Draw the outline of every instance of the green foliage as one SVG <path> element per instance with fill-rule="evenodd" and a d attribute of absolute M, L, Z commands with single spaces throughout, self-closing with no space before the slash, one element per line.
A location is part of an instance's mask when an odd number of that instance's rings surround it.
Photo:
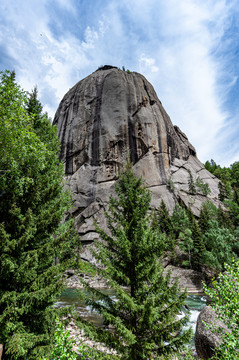
<path fill-rule="evenodd" d="M 174 229 L 175 238 L 178 238 L 180 233 L 185 231 L 185 229 L 189 229 L 190 227 L 190 221 L 186 211 L 183 207 L 177 204 L 176 205 L 173 212 L 172 217 L 173 231 Z"/>
<path fill-rule="evenodd" d="M 190 170 L 186 170 L 188 171 L 188 181 L 189 193 L 195 195 L 196 193 L 196 189 L 195 182 L 193 178 L 192 174 Z"/>
<path fill-rule="evenodd" d="M 78 262 L 77 269 L 78 267 L 77 271 L 80 273 L 87 274 L 91 276 L 95 276 L 97 275 L 97 271 L 95 267 L 91 266 L 93 265 L 87 261 L 81 260 L 81 258 Z"/>
<path fill-rule="evenodd" d="M 233 233 L 234 229 L 234 226 L 232 221 L 229 215 L 229 212 L 224 210 L 221 205 L 220 207 L 219 205 L 218 210 L 217 220 L 220 227 L 224 227 L 227 228 Z"/>
<path fill-rule="evenodd" d="M 128 68 L 126 71 L 125 66 L 122 66 L 122 70 L 125 71 L 130 74 L 131 72 Z"/>
<path fill-rule="evenodd" d="M 192 231 L 188 228 L 187 228 L 182 232 L 180 232 L 179 236 L 180 242 L 180 246 L 181 250 L 185 252 L 187 255 L 187 260 L 184 260 L 182 264 L 182 265 L 190 268 L 191 270 L 192 268 L 192 255 L 194 248 L 194 243 L 192 237 Z"/>
<path fill-rule="evenodd" d="M 202 233 L 206 232 L 209 228 L 210 212 L 209 208 L 207 203 L 203 203 L 201 207 L 200 214 L 198 222 L 199 227 Z"/>
<path fill-rule="evenodd" d="M 239 355 L 238 351 L 239 347 L 239 276 L 239 262 L 234 260 L 231 265 L 225 265 L 225 272 L 220 274 L 217 281 L 215 280 L 211 289 L 204 285 L 205 293 L 209 296 L 212 301 L 211 306 L 215 311 L 219 319 L 223 321 L 227 326 L 229 330 L 225 333 L 221 332 L 221 329 L 210 326 L 209 327 L 214 329 L 215 332 L 221 333 L 222 339 L 222 342 L 219 346 L 215 355 L 214 359 L 236 360 L 239 359 Z"/>
<path fill-rule="evenodd" d="M 73 349 L 74 343 L 73 339 L 68 336 L 70 336 L 70 332 L 65 330 L 65 328 L 63 324 L 57 319 L 57 325 L 56 330 L 54 336 L 54 343 L 52 352 L 47 357 L 42 359 L 43 360 L 77 360 L 78 358 L 77 354 L 76 353 Z"/>
<path fill-rule="evenodd" d="M 238 162 L 234 162 L 230 167 L 231 174 L 229 175 L 231 175 L 230 179 L 231 185 L 232 187 L 239 188 L 239 162 L 237 161 Z"/>
<path fill-rule="evenodd" d="M 173 192 L 175 188 L 175 186 L 171 176 L 170 177 L 168 181 L 168 186 L 169 190 Z"/>
<path fill-rule="evenodd" d="M 210 194 L 211 192 L 210 188 L 208 184 L 203 182 L 203 180 L 199 177 L 196 178 L 195 186 L 198 192 L 203 195 L 206 196 Z"/>
<path fill-rule="evenodd" d="M 56 311 L 53 307 L 56 295 L 64 288 L 62 274 L 69 265 L 69 260 L 72 256 L 69 250 L 69 244 L 74 237 L 74 231 L 71 221 L 61 226 L 65 212 L 71 205 L 71 200 L 68 194 L 64 191 L 63 174 L 63 165 L 59 163 L 58 157 L 59 145 L 55 128 L 51 127 L 50 120 L 38 113 L 39 121 L 35 123 L 35 117 L 27 111 L 28 100 L 27 95 L 15 82 L 14 74 L 6 71 L 0 74 L 0 223 L 0 343 L 4 344 L 4 360 L 30 360 L 46 353 L 53 339 Z M 53 261 L 57 258 L 62 260 L 55 266 Z"/>
<path fill-rule="evenodd" d="M 224 200 L 229 198 L 229 193 L 226 186 L 223 182 L 219 181 L 218 186 L 219 191 L 219 195 L 218 196 L 219 200 L 223 202 Z"/>
<path fill-rule="evenodd" d="M 76 340 L 70 337 L 70 331 L 65 329 L 65 325 L 57 319 L 57 324 L 54 336 L 54 340 L 53 349 L 48 356 L 39 360 L 89 360 L 94 358 L 90 356 L 95 352 L 88 345 L 83 343 L 76 345 Z M 77 348 L 79 355 L 75 351 Z"/>
<path fill-rule="evenodd" d="M 162 199 L 160 206 L 157 211 L 158 223 L 158 224 L 160 231 L 165 233 L 168 235 L 171 233 L 173 228 L 172 221 L 165 203 Z"/>
<path fill-rule="evenodd" d="M 164 245 L 165 243 L 165 251 L 173 251 L 175 247 L 175 239 L 173 229 L 173 225 L 171 217 L 163 200 L 162 199 L 160 206 L 156 211 L 155 209 L 154 217 L 152 223 L 152 228 L 160 233 L 162 238 L 162 234 L 166 235 L 165 238 Z"/>
<path fill-rule="evenodd" d="M 181 360 L 179 359 L 188 360 L 197 360 L 198 358 L 198 360 L 200 359 L 196 356 L 195 355 L 193 349 L 189 348 L 184 352 L 182 353 L 184 354 L 177 354 L 177 357 L 175 359 Z"/>
<path fill-rule="evenodd" d="M 181 206 L 177 204 L 176 204 L 171 218 L 172 222 L 173 230 L 175 239 L 178 239 L 180 249 L 187 255 L 187 259 L 183 261 L 181 265 L 187 267 L 192 268 L 192 264 L 191 259 L 193 247 L 192 232 L 190 228 L 191 226 L 189 218 L 185 209 Z"/>
<path fill-rule="evenodd" d="M 117 198 L 110 198 L 109 210 L 106 214 L 109 232 L 104 232 L 97 224 L 96 229 L 103 241 L 96 242 L 97 250 L 94 255 L 104 268 L 99 267 L 98 271 L 107 281 L 109 286 L 115 290 L 117 301 L 85 284 L 85 287 L 89 293 L 85 301 L 102 315 L 104 320 L 104 328 L 97 328 L 92 324 L 81 319 L 85 334 L 115 350 L 118 354 L 115 358 L 124 360 L 159 359 L 174 353 L 183 347 L 190 337 L 191 330 L 181 333 L 182 326 L 187 321 L 187 317 L 178 320 L 177 315 L 180 311 L 186 296 L 185 292 L 180 293 L 176 281 L 170 286 L 170 274 L 163 276 L 163 268 L 158 258 L 163 254 L 165 237 L 152 229 L 149 225 L 151 221 L 148 212 L 150 201 L 150 193 L 143 185 L 141 179 L 134 176 L 131 166 L 128 165 L 119 179 L 116 189 Z M 112 332 L 107 329 L 109 325 L 114 328 Z"/>
<path fill-rule="evenodd" d="M 203 182 L 203 180 L 199 177 L 196 178 L 196 181 L 194 181 L 191 171 L 188 168 L 188 181 L 189 193 L 193 195 L 195 195 L 198 193 L 205 196 L 209 195 L 211 191 L 209 186 L 208 184 Z"/>
<path fill-rule="evenodd" d="M 204 243 L 202 238 L 202 234 L 199 227 L 195 219 L 192 223 L 192 228 L 191 226 L 193 245 L 191 262 L 193 270 L 201 271 L 202 261 L 202 254 L 204 253 L 205 249 Z"/>
<path fill-rule="evenodd" d="M 205 166 L 206 169 L 218 178 L 224 183 L 225 183 L 228 181 L 230 181 L 231 173 L 231 169 L 226 167 L 222 168 L 220 165 L 216 164 L 216 162 L 215 161 L 211 159 L 211 161 L 206 161 Z"/>
<path fill-rule="evenodd" d="M 209 222 L 209 228 L 203 236 L 203 241 L 205 245 L 206 249 L 203 253 L 203 261 L 208 267 L 213 268 L 220 271 L 224 269 L 224 263 L 231 263 L 232 258 L 236 255 L 233 250 L 237 242 L 237 240 L 231 233 L 228 228 L 220 228 L 217 220 L 211 219 Z"/>

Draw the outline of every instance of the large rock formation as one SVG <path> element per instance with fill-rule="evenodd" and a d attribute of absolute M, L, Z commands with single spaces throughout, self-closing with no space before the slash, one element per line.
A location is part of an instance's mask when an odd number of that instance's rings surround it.
<path fill-rule="evenodd" d="M 186 205 L 190 205 L 194 213 L 198 215 L 201 204 L 208 199 L 200 194 L 190 195 L 188 191 L 189 169 L 194 179 L 199 176 L 210 186 L 211 194 L 207 197 L 216 203 L 218 195 L 218 181 L 204 167 L 198 159 L 194 148 L 189 142 L 186 136 L 178 127 L 173 125 L 156 94 L 151 84 L 141 75 L 135 72 L 129 73 L 110 66 L 104 66 L 76 84 L 63 98 L 56 113 L 54 121 L 58 129 L 58 133 L 61 143 L 61 158 L 65 164 L 66 179 L 74 196 L 75 202 L 73 211 L 76 217 L 78 229 L 83 241 L 92 241 L 95 236 L 93 221 L 93 217 L 104 221 L 102 215 L 110 194 L 114 193 L 114 185 L 125 161 L 129 155 L 134 165 L 135 173 L 144 177 L 146 185 L 152 191 L 152 207 L 159 207 L 162 198 L 171 212 L 180 198 Z"/>

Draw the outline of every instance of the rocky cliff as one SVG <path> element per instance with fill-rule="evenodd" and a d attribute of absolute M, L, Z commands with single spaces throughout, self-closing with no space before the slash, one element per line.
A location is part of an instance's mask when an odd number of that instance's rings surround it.
<path fill-rule="evenodd" d="M 114 191 L 114 185 L 124 162 L 129 156 L 134 166 L 135 173 L 143 177 L 147 186 L 152 191 L 152 207 L 159 207 L 162 198 L 171 212 L 177 201 L 182 200 L 186 205 L 190 205 L 195 214 L 199 214 L 201 204 L 208 199 L 217 203 L 218 193 L 218 180 L 209 173 L 198 159 L 194 148 L 188 140 L 186 135 L 177 127 L 173 125 L 156 94 L 151 84 L 140 74 L 135 72 L 129 73 L 110 66 L 104 66 L 76 84 L 63 98 L 55 115 L 54 122 L 57 126 L 61 144 L 61 158 L 65 165 L 66 180 L 74 196 L 75 201 L 73 210 L 83 242 L 91 242 L 95 236 L 93 222 L 93 218 L 97 218 L 103 225 L 103 211 L 108 201 L 109 197 Z M 189 176 L 189 169 L 195 181 L 198 176 L 209 185 L 211 192 L 207 197 L 201 194 L 189 194 L 188 180 Z"/>

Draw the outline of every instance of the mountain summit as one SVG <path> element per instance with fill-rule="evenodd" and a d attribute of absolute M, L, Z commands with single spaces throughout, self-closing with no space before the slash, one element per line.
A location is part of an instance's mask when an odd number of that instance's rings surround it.
<path fill-rule="evenodd" d="M 208 200 L 218 204 L 218 180 L 204 168 L 203 164 L 197 158 L 195 148 L 191 145 L 186 136 L 178 127 L 173 125 L 151 84 L 140 74 L 135 72 L 123 71 L 107 64 L 79 82 L 71 89 L 67 93 L 62 100 L 57 111 L 53 123 L 58 127 L 58 133 L 61 143 L 61 158 L 65 165 L 66 180 L 73 194 L 75 202 L 73 212 L 76 218 L 79 232 L 83 241 L 92 241 L 95 236 L 93 218 L 103 222 L 103 211 L 108 202 L 109 197 L 114 191 L 114 185 L 126 159 L 130 157 L 136 174 L 143 177 L 147 186 L 152 192 L 152 206 L 157 208 L 163 199 L 171 212 L 179 199 L 192 208 L 194 214 L 199 214 L 201 203 Z M 212 192 L 206 197 L 199 188 L 195 193 L 190 193 L 189 184 L 190 175 L 193 181 L 200 179 L 201 184 L 206 183 Z"/>

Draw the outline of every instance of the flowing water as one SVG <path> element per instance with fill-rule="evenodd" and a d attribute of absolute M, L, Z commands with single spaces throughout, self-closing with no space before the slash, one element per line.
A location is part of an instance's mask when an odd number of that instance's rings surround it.
<path fill-rule="evenodd" d="M 80 298 L 79 293 L 77 289 L 68 288 L 64 291 L 56 304 L 57 307 L 63 307 L 67 306 L 74 305 L 76 309 L 80 314 L 92 322 L 97 326 L 102 326 L 102 320 L 101 316 L 96 313 L 88 306 L 86 306 Z M 195 331 L 197 318 L 199 313 L 206 304 L 206 300 L 205 296 L 201 295 L 189 294 L 186 300 L 186 304 L 190 311 L 190 323 L 187 327 L 192 326 L 194 333 Z M 111 295 L 113 297 L 115 297 L 114 291 L 109 289 L 100 289 L 103 293 Z M 181 316 L 183 316 L 184 312 L 183 310 Z"/>

